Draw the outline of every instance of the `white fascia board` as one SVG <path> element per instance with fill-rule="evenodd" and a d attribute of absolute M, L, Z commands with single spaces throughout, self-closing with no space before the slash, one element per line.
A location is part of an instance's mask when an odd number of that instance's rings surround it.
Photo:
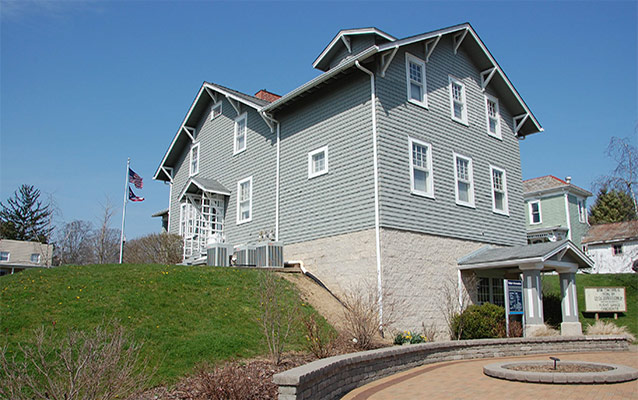
<path fill-rule="evenodd" d="M 544 260 L 540 257 L 534 257 L 536 258 L 517 259 L 498 261 L 482 263 L 472 264 L 468 264 L 460 265 L 458 269 L 462 270 L 481 269 L 498 268 L 516 266 L 523 264 L 534 264 L 542 262 Z"/>
<path fill-rule="evenodd" d="M 322 61 L 334 46 L 341 41 L 344 36 L 356 35 L 374 33 L 392 42 L 397 40 L 396 38 L 390 35 L 375 28 L 360 28 L 362 29 L 341 30 L 326 47 L 323 51 L 312 64 L 313 68 L 316 68 L 318 64 Z"/>
<path fill-rule="evenodd" d="M 356 57 L 353 58 L 347 62 L 324 73 L 290 92 L 277 100 L 267 105 L 260 109 L 260 112 L 269 112 L 272 110 L 294 98 L 300 94 L 329 79 L 345 70 L 354 66 L 356 61 L 364 60 L 370 56 L 379 52 L 379 47 L 375 45 L 370 47 L 362 52 Z"/>
<path fill-rule="evenodd" d="M 555 255 L 562 251 L 566 249 L 572 250 L 582 261 L 590 267 L 594 267 L 594 262 L 575 245 L 571 241 L 567 241 L 565 244 L 555 249 L 543 257 L 543 262 L 545 262 Z"/>
<path fill-rule="evenodd" d="M 525 200 L 533 198 L 543 197 L 548 195 L 563 194 L 569 192 L 576 196 L 588 198 L 594 196 L 591 192 L 571 184 L 545 189 L 539 190 L 531 192 L 525 192 L 523 195 Z"/>
<path fill-rule="evenodd" d="M 201 87 L 196 97 L 188 111 L 175 136 L 164 156 L 153 177 L 154 180 L 164 180 L 159 178 L 159 175 L 163 166 L 177 141 L 186 123 L 190 117 L 192 112 L 201 99 L 202 95 L 207 89 L 216 91 L 227 97 L 247 105 L 259 111 L 261 106 L 257 104 L 249 102 L 223 89 L 211 84 L 204 82 Z"/>
<path fill-rule="evenodd" d="M 469 23 L 462 24 L 427 33 L 385 44 L 379 46 L 379 51 L 381 52 L 386 50 L 395 46 L 403 46 L 426 40 L 431 39 L 439 35 L 444 35 L 460 31 L 467 29 L 473 38 L 498 72 L 521 106 L 529 115 L 539 132 L 544 131 L 531 111 L 506 75 Z"/>

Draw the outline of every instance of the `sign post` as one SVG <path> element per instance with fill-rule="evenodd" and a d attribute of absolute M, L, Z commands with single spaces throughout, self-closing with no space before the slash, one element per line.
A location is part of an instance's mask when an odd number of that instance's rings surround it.
<path fill-rule="evenodd" d="M 598 320 L 599 313 L 614 313 L 614 317 L 616 320 L 619 312 L 626 313 L 627 309 L 626 304 L 626 300 L 625 287 L 585 287 L 585 298 L 586 312 L 591 313 L 595 313 L 596 320 Z"/>
<path fill-rule="evenodd" d="M 523 315 L 523 301 L 522 280 L 505 280 L 505 295 L 506 299 L 505 303 L 506 313 L 506 332 L 508 338 L 510 329 L 509 330 L 510 315 Z"/>

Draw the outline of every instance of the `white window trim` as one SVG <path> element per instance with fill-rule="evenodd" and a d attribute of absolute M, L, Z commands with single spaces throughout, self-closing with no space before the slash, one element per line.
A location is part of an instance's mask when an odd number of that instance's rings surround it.
<path fill-rule="evenodd" d="M 529 211 L 529 217 L 530 225 L 535 225 L 542 224 L 542 214 L 541 201 L 539 200 L 534 200 L 529 202 L 529 207 L 528 205 Z M 532 204 L 538 204 L 539 216 L 539 222 L 535 222 L 533 221 L 533 217 Z"/>
<path fill-rule="evenodd" d="M 408 153 L 410 169 L 410 189 L 411 193 L 415 195 L 422 196 L 430 198 L 434 198 L 433 176 L 432 157 L 432 147 L 430 143 L 424 142 L 420 140 L 408 137 L 409 140 Z M 428 175 L 428 179 L 426 182 L 426 192 L 414 189 L 414 171 L 415 167 L 413 164 L 413 143 L 427 148 L 428 166 L 427 166 L 429 174 Z"/>
<path fill-rule="evenodd" d="M 41 255 L 38 253 L 32 253 L 30 256 L 30 261 L 38 264 L 41 262 Z M 36 255 L 37 255 L 37 261 L 33 261 L 33 256 Z"/>
<path fill-rule="evenodd" d="M 407 95 L 408 101 L 412 103 L 428 109 L 427 90 L 427 79 L 425 63 L 423 60 L 411 54 L 406 52 L 405 54 L 406 60 L 405 64 L 406 68 L 406 83 Z M 422 67 L 423 79 L 423 87 L 422 89 L 423 93 L 422 100 L 420 101 L 413 99 L 411 95 L 410 74 L 410 61 L 418 64 Z"/>
<path fill-rule="evenodd" d="M 485 92 L 485 97 L 484 104 L 485 102 L 486 122 L 486 128 L 488 135 L 498 139 L 502 141 L 501 124 L 500 106 L 498 98 L 495 97 L 486 93 Z M 489 123 L 490 125 L 490 120 L 488 104 L 488 100 L 494 102 L 496 106 L 496 120 L 497 118 L 496 132 L 494 133 L 490 132 Z"/>
<path fill-rule="evenodd" d="M 493 208 L 493 212 L 495 213 L 509 216 L 509 209 L 508 196 L 506 171 L 504 169 L 491 165 L 490 166 L 490 173 L 491 189 Z M 494 181 L 493 172 L 494 170 L 501 172 L 503 177 L 504 206 L 504 210 L 500 210 L 496 208 L 496 203 L 494 193 L 495 192 L 494 185 Z"/>
<path fill-rule="evenodd" d="M 217 101 L 211 108 L 210 115 L 210 119 L 211 121 L 218 117 L 222 115 L 223 111 L 222 105 L 222 101 Z M 216 116 L 214 115 L 214 111 L 218 106 L 220 109 L 220 114 Z"/>
<path fill-rule="evenodd" d="M 195 143 L 197 144 L 192 145 L 190 151 L 189 176 L 190 175 L 191 176 L 195 175 L 199 173 L 200 159 L 200 152 L 201 154 L 200 147 L 200 143 Z M 193 150 L 197 148 L 197 168 L 194 172 L 193 170 Z"/>
<path fill-rule="evenodd" d="M 248 127 L 247 120 L 247 113 L 243 113 L 236 118 L 235 117 L 234 124 L 233 147 L 233 155 L 240 153 L 246 150 L 247 146 Z M 244 144 L 243 148 L 239 149 L 237 147 L 238 127 L 241 120 L 245 120 L 245 127 L 246 127 L 244 135 Z"/>
<path fill-rule="evenodd" d="M 450 106 L 451 118 L 455 121 L 467 126 L 469 126 L 468 119 L 467 104 L 466 93 L 466 89 L 465 85 L 461 80 L 449 75 L 449 88 Z M 462 116 L 460 119 L 455 117 L 454 112 L 454 99 L 452 85 L 454 82 L 461 86 L 462 90 L 461 95 L 463 106 L 462 112 Z"/>
<path fill-rule="evenodd" d="M 582 198 L 577 198 L 577 204 L 578 212 L 579 222 L 583 223 L 587 223 L 587 217 L 586 200 Z M 582 202 L 582 215 L 581 212 L 581 208 L 580 206 Z"/>
<path fill-rule="evenodd" d="M 0 252 L 1 253 L 6 253 L 7 255 L 7 259 L 5 260 L 0 260 L 3 262 L 8 262 L 10 261 L 10 257 L 11 253 L 6 251 L 4 251 Z"/>
<path fill-rule="evenodd" d="M 455 187 L 455 192 L 456 204 L 467 207 L 475 208 L 474 184 L 473 171 L 473 162 L 472 158 L 464 155 L 453 152 L 454 169 Z M 469 202 L 460 201 L 459 196 L 458 183 L 457 158 L 461 158 L 468 161 L 468 166 L 470 178 L 470 186 L 468 194 L 469 196 Z"/>
<path fill-rule="evenodd" d="M 308 153 L 308 179 L 323 175 L 328 173 L 329 169 L 328 158 L 328 146 L 325 146 Z M 325 156 L 325 167 L 323 170 L 316 172 L 312 171 L 313 164 L 312 159 L 314 155 L 321 153 L 323 152 Z"/>
<path fill-rule="evenodd" d="M 250 222 L 252 221 L 252 207 L 253 203 L 252 198 L 253 191 L 252 176 L 238 181 L 237 186 L 236 206 L 237 210 L 237 225 Z M 249 217 L 243 220 L 239 218 L 241 218 L 241 209 L 240 204 L 243 199 L 240 199 L 241 191 L 241 185 L 246 182 L 250 182 L 249 199 Z"/>

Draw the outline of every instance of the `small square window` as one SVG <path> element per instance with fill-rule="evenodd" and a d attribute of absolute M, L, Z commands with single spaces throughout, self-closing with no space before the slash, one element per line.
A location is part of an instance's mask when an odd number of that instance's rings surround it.
<path fill-rule="evenodd" d="M 212 120 L 222 114 L 222 103 L 223 102 L 219 101 L 212 106 L 210 116 L 210 120 Z"/>
<path fill-rule="evenodd" d="M 308 153 L 308 179 L 328 173 L 328 145 L 321 148 Z"/>
<path fill-rule="evenodd" d="M 613 255 L 617 256 L 623 254 L 623 248 L 622 244 L 614 244 L 612 247 L 612 249 Z"/>
<path fill-rule="evenodd" d="M 247 114 L 245 113 L 235 119 L 234 130 L 234 154 L 244 151 L 246 149 L 247 133 Z"/>
<path fill-rule="evenodd" d="M 10 253 L 8 252 L 3 251 L 1 252 L 0 253 L 0 261 L 5 261 L 5 262 L 10 260 Z"/>
<path fill-rule="evenodd" d="M 198 143 L 194 145 L 193 145 L 190 152 L 190 174 L 191 176 L 197 174 L 199 171 L 199 153 L 200 144 Z"/>
<path fill-rule="evenodd" d="M 36 253 L 32 253 L 30 258 L 32 263 L 40 263 L 40 254 Z"/>

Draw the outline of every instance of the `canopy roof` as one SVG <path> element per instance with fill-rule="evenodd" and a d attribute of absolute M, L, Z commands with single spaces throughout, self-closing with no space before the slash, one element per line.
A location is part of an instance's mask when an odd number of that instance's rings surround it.
<path fill-rule="evenodd" d="M 212 179 L 201 178 L 197 177 L 198 178 L 190 178 L 187 182 L 183 190 L 178 198 L 181 201 L 184 196 L 188 193 L 195 194 L 203 192 L 206 192 L 230 196 L 230 191 L 227 189 L 216 180 Z"/>

